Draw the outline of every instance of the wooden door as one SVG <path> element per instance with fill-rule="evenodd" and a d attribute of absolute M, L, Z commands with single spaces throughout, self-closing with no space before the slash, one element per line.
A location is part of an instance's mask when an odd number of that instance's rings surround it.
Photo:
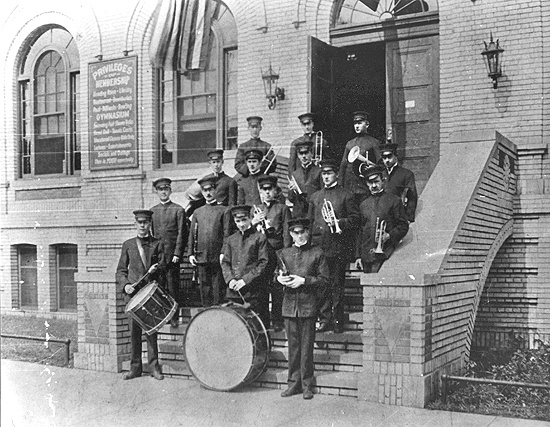
<path fill-rule="evenodd" d="M 390 41 L 386 45 L 387 94 L 387 107 L 386 123 L 387 127 L 392 129 L 393 142 L 399 144 L 399 156 L 404 166 L 412 170 L 415 174 L 419 193 L 423 189 L 439 159 L 439 36 L 429 36 L 421 38 Z"/>

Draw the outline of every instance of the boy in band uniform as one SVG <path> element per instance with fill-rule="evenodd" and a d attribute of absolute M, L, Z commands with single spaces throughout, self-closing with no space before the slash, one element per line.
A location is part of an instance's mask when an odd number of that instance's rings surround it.
<path fill-rule="evenodd" d="M 312 142 L 312 150 L 315 151 L 316 132 L 314 131 L 315 121 L 315 114 L 310 112 L 299 115 L 298 118 L 303 130 L 303 135 L 292 142 L 290 147 L 288 169 L 289 174 L 296 170 L 298 166 L 297 150 L 297 146 L 305 142 Z M 323 159 L 331 158 L 328 142 L 323 138 L 321 142 L 323 149 Z"/>
<path fill-rule="evenodd" d="M 164 248 L 162 241 L 153 237 L 150 231 L 153 212 L 149 210 L 137 210 L 133 211 L 138 236 L 127 240 L 123 243 L 121 253 L 116 271 L 116 282 L 123 287 L 124 292 L 130 296 L 134 296 L 139 289 L 137 284 L 148 272 L 150 280 L 157 280 L 161 286 L 164 285 L 162 272 L 165 267 Z M 142 330 L 139 324 L 133 319 L 129 319 L 131 354 L 130 370 L 122 376 L 125 381 L 142 375 Z M 152 376 L 159 381 L 163 379 L 158 357 L 157 334 L 146 335 L 148 354 L 148 364 Z"/>
<path fill-rule="evenodd" d="M 324 187 L 311 196 L 308 216 L 311 222 L 311 238 L 312 244 L 320 247 L 324 250 L 329 268 L 330 277 L 329 284 L 325 293 L 320 299 L 320 307 L 319 312 L 320 324 L 317 330 L 321 332 L 330 330 L 333 326 L 335 332 L 339 333 L 343 331 L 344 315 L 344 300 L 345 272 L 348 261 L 355 253 L 354 242 L 354 235 L 359 225 L 359 210 L 352 193 L 338 184 L 338 164 L 333 160 L 329 159 L 321 163 L 321 173 Z M 334 211 L 334 217 L 326 219 L 323 214 L 325 200 L 331 203 Z"/>
<path fill-rule="evenodd" d="M 260 193 L 258 187 L 258 178 L 262 175 L 261 170 L 262 151 L 256 149 L 252 149 L 247 151 L 245 155 L 247 168 L 249 172 L 246 177 L 241 177 L 237 179 L 238 189 L 238 194 L 237 203 L 240 205 L 244 204 L 253 205 L 257 205 L 261 203 Z"/>
<path fill-rule="evenodd" d="M 356 267 L 367 273 L 374 273 L 378 272 L 384 261 L 389 258 L 398 244 L 408 231 L 409 225 L 401 199 L 397 196 L 385 191 L 385 167 L 381 165 L 375 165 L 365 171 L 364 176 L 372 195 L 360 205 L 362 234 L 358 257 L 356 261 Z M 384 253 L 377 253 L 378 246 L 382 249 Z M 382 221 L 385 221 L 385 226 L 382 226 Z M 378 242 L 382 237 L 382 243 Z"/>
<path fill-rule="evenodd" d="M 288 342 L 288 388 L 280 394 L 283 398 L 302 392 L 304 400 L 313 398 L 312 385 L 314 370 L 314 357 L 315 325 L 317 313 L 317 300 L 327 285 L 329 278 L 328 267 L 323 250 L 318 247 L 313 247 L 309 242 L 309 220 L 305 218 L 289 220 L 288 226 L 294 243 L 291 247 L 282 249 L 279 253 L 279 273 L 277 280 L 283 287 L 284 291 L 283 306 L 283 314 Z"/>
<path fill-rule="evenodd" d="M 253 149 L 259 150 L 262 154 L 260 160 L 262 160 L 267 155 L 263 163 L 260 164 L 261 172 L 267 174 L 276 170 L 277 162 L 274 151 L 269 149 L 273 147 L 268 143 L 260 139 L 260 133 L 262 129 L 262 117 L 258 116 L 251 116 L 247 118 L 248 127 L 251 137 L 249 140 L 239 146 L 237 150 L 234 167 L 236 171 L 240 173 L 244 177 L 248 176 L 249 172 L 245 156 L 247 151 Z M 267 168 L 271 161 L 271 165 L 267 171 Z"/>
<path fill-rule="evenodd" d="M 238 230 L 228 237 L 224 245 L 221 263 L 224 279 L 228 286 L 226 296 L 228 300 L 243 304 L 243 299 L 250 304 L 250 308 L 258 314 L 264 325 L 269 325 L 269 313 L 267 297 L 267 285 L 271 277 L 266 277 L 266 271 L 269 261 L 269 251 L 267 238 L 263 233 L 258 233 L 253 226 L 250 213 L 253 206 L 247 205 L 239 205 L 229 208 Z"/>
<path fill-rule="evenodd" d="M 188 220 L 184 209 L 182 206 L 171 201 L 170 198 L 172 192 L 171 185 L 172 181 L 168 178 L 159 178 L 152 183 L 161 202 L 150 209 L 153 213 L 151 231 L 154 236 L 161 239 L 164 245 L 166 260 L 166 284 L 168 292 L 181 306 L 183 303 L 183 298 L 180 277 L 180 265 L 188 238 Z M 172 327 L 178 327 L 179 310 L 177 310 L 170 322 Z"/>
<path fill-rule="evenodd" d="M 308 212 L 309 200 L 312 194 L 321 189 L 322 185 L 321 172 L 321 168 L 313 162 L 313 143 L 310 141 L 302 141 L 296 144 L 297 154 L 299 160 L 299 164 L 294 171 L 290 174 L 295 180 L 297 187 L 290 180 L 288 198 L 293 203 L 292 216 L 295 218 L 300 218 L 307 217 Z"/>
<path fill-rule="evenodd" d="M 237 184 L 235 180 L 224 173 L 223 169 L 224 161 L 224 151 L 220 149 L 209 151 L 207 154 L 210 166 L 213 172 L 209 177 L 214 176 L 216 185 L 214 197 L 218 204 L 226 206 L 234 206 L 237 202 Z"/>
<path fill-rule="evenodd" d="M 291 217 L 291 212 L 289 207 L 277 200 L 277 176 L 263 175 L 259 177 L 258 182 L 262 203 L 258 205 L 254 205 L 251 214 L 253 215 L 252 224 L 259 231 L 264 233 L 268 239 L 269 257 L 269 263 L 266 269 L 266 275 L 272 278 L 277 264 L 276 256 L 276 252 L 283 248 L 288 247 L 292 244 L 291 238 L 288 229 L 288 221 Z M 282 289 L 280 285 L 272 280 L 270 284 L 271 304 L 271 325 L 275 331 L 279 331 L 283 329 L 283 321 L 281 313 L 282 305 Z M 265 326 L 270 327 L 267 323 Z"/>
<path fill-rule="evenodd" d="M 223 242 L 229 227 L 229 215 L 228 208 L 218 203 L 214 196 L 216 189 L 216 180 L 214 176 L 208 176 L 198 180 L 206 204 L 195 211 L 192 218 L 189 236 L 189 261 L 198 271 L 198 275 L 202 305 L 206 307 L 222 304 L 225 300 L 226 288 L 219 259 L 222 249 Z"/>
<path fill-rule="evenodd" d="M 409 222 L 414 222 L 418 196 L 414 173 L 408 169 L 402 166 L 398 163 L 397 148 L 397 144 L 389 144 L 380 145 L 381 158 L 387 172 L 387 177 L 385 187 L 385 191 L 400 197 L 405 208 L 406 215 Z"/>

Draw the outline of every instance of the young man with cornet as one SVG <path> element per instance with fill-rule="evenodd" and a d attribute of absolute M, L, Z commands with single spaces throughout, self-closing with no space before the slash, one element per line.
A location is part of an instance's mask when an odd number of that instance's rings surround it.
<path fill-rule="evenodd" d="M 402 238 L 408 233 L 409 225 L 403 204 L 400 197 L 385 191 L 386 182 L 385 177 L 385 167 L 381 165 L 376 165 L 364 169 L 363 174 L 365 180 L 371 193 L 371 197 L 362 202 L 359 208 L 361 216 L 361 238 L 356 261 L 356 268 L 361 269 L 366 273 L 377 273 L 384 261 L 389 258 Z"/>
<path fill-rule="evenodd" d="M 355 240 L 354 235 L 358 228 L 359 222 L 359 210 L 352 193 L 338 184 L 338 164 L 331 159 L 321 162 L 321 175 L 323 183 L 323 188 L 312 195 L 310 200 L 308 216 L 311 222 L 311 241 L 313 245 L 321 247 L 325 253 L 329 269 L 330 280 L 326 292 L 321 297 L 319 303 L 319 314 L 320 324 L 316 331 L 323 332 L 333 328 L 336 333 L 342 332 L 344 320 L 344 301 L 345 271 L 350 257 L 353 253 Z"/>
<path fill-rule="evenodd" d="M 302 141 L 296 144 L 297 154 L 299 160 L 299 164 L 294 172 L 289 173 L 289 186 L 288 199 L 293 203 L 292 218 L 302 218 L 307 216 L 308 212 L 309 200 L 314 193 L 321 189 L 322 184 L 320 167 L 313 162 L 313 142 L 309 141 Z"/>

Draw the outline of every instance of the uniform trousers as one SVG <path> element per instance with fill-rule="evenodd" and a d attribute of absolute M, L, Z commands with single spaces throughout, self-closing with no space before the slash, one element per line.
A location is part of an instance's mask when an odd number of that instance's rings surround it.
<path fill-rule="evenodd" d="M 275 278 L 274 274 L 277 264 L 276 252 L 270 248 L 269 255 L 269 262 L 266 268 L 266 275 L 269 279 L 269 291 L 271 298 L 271 304 L 270 323 L 263 325 L 269 328 L 270 324 L 275 322 L 279 323 L 283 321 L 282 314 L 283 287 Z"/>
<path fill-rule="evenodd" d="M 130 372 L 134 374 L 141 374 L 143 369 L 142 364 L 142 329 L 138 323 L 129 317 L 130 332 L 131 336 L 131 357 Z M 149 335 L 146 334 L 148 358 L 148 365 L 150 371 L 156 370 L 160 371 L 160 368 L 158 360 L 158 356 L 157 333 Z"/>
<path fill-rule="evenodd" d="M 183 292 L 181 291 L 180 274 L 180 263 L 174 263 L 170 261 L 166 267 L 165 276 L 166 280 L 165 281 L 168 292 L 178 303 L 181 308 L 185 304 Z M 177 319 L 178 310 L 174 316 Z"/>
<path fill-rule="evenodd" d="M 329 280 L 328 285 L 320 299 L 318 308 L 319 314 L 319 319 L 321 323 L 329 323 L 331 322 L 343 324 L 344 320 L 344 302 L 345 280 L 345 274 L 347 262 L 340 257 L 326 257 L 329 270 Z"/>
<path fill-rule="evenodd" d="M 203 307 L 209 307 L 213 305 L 219 305 L 225 301 L 226 288 L 220 263 L 218 261 L 213 263 L 198 264 L 198 266 L 201 300 Z"/>
<path fill-rule="evenodd" d="M 285 317 L 284 319 L 289 351 L 288 360 L 288 389 L 299 392 L 298 391 L 306 389 L 311 389 L 314 371 L 314 353 L 315 327 L 316 317 Z"/>

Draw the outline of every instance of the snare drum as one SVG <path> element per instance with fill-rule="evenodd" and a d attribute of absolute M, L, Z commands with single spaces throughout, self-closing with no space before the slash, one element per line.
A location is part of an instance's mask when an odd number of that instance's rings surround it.
<path fill-rule="evenodd" d="M 148 336 L 156 332 L 166 324 L 172 317 L 176 311 L 178 306 L 177 302 L 159 286 L 157 282 L 152 281 L 134 295 L 127 305 L 125 311 L 132 319 L 136 321 Z"/>
<path fill-rule="evenodd" d="M 254 311 L 239 304 L 231 303 L 226 305 L 211 307 L 200 312 L 192 318 L 187 328 L 184 341 L 185 355 L 189 369 L 195 378 L 206 388 L 218 391 L 227 391 L 255 380 L 264 370 L 269 360 L 270 342 L 267 332 L 260 318 Z"/>

